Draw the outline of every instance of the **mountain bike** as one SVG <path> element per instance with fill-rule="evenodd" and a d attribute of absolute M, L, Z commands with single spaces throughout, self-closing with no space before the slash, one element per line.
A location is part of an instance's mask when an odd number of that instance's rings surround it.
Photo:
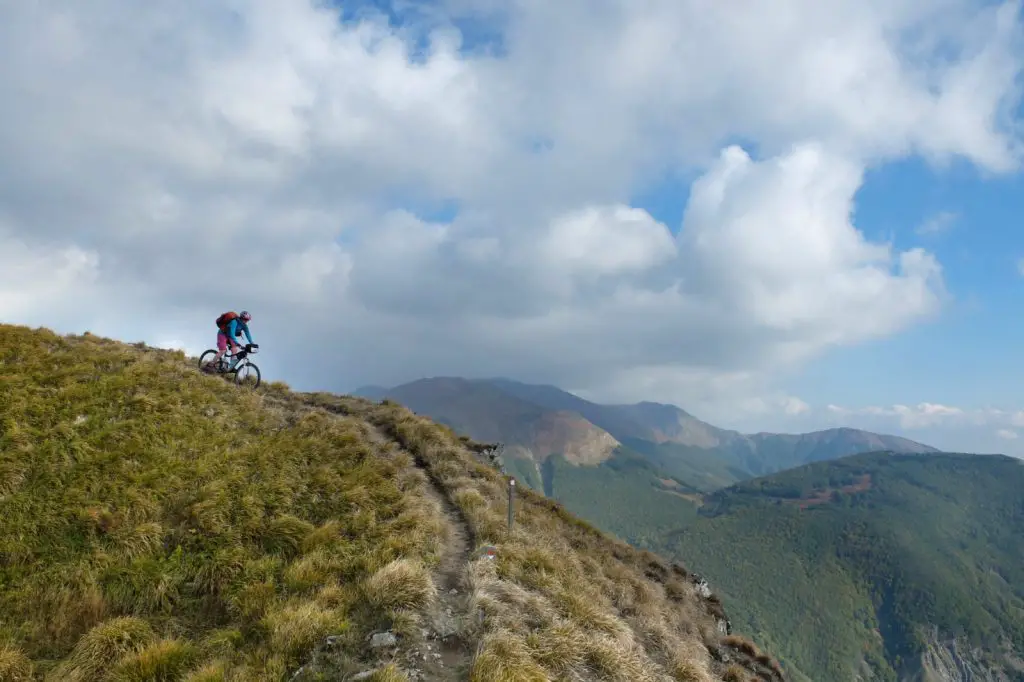
<path fill-rule="evenodd" d="M 236 352 L 232 349 L 223 355 L 213 369 L 216 374 L 234 374 L 234 380 L 236 384 L 243 385 L 255 389 L 260 385 L 261 377 L 259 368 L 249 359 L 249 355 L 256 353 L 258 346 L 247 344 L 244 348 Z M 199 357 L 199 368 L 203 369 L 209 357 L 216 355 L 216 349 L 208 349 Z"/>

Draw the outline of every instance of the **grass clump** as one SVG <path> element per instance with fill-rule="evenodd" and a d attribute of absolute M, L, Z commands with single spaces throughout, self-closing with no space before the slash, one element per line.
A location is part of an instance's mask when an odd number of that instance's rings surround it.
<path fill-rule="evenodd" d="M 115 618 L 104 622 L 94 627 L 79 640 L 71 653 L 53 673 L 52 679 L 70 682 L 88 682 L 99 678 L 111 664 L 127 656 L 138 653 L 155 640 L 155 635 L 150 625 L 144 619 L 129 616 Z"/>
<path fill-rule="evenodd" d="M 4 680 L 10 682 L 28 682 L 33 679 L 34 667 L 30 659 L 20 651 L 8 645 L 2 645 L 0 648 L 0 680 Z"/>
<path fill-rule="evenodd" d="M 165 639 L 154 643 L 133 654 L 121 659 L 108 677 L 109 682 L 149 682 L 155 680 L 179 680 L 196 660 L 197 650 L 192 644 L 180 640 Z"/>
<path fill-rule="evenodd" d="M 430 569 L 439 562 L 437 533 L 446 524 L 411 456 L 400 454 L 365 421 L 310 407 L 281 385 L 270 384 L 254 393 L 202 373 L 181 353 L 130 346 L 93 336 L 63 337 L 47 331 L 0 325 L 0 638 L 0 678 L 16 680 L 34 674 L 61 681 L 163 679 L 199 681 L 285 680 L 329 635 L 337 635 L 345 656 L 357 657 L 381 607 L 414 609 L 431 601 Z"/>
<path fill-rule="evenodd" d="M 394 561 L 381 568 L 366 581 L 364 588 L 368 602 L 377 608 L 390 610 L 405 609 L 421 609 L 429 605 L 436 596 L 436 588 L 428 571 L 422 563 L 403 558 Z"/>

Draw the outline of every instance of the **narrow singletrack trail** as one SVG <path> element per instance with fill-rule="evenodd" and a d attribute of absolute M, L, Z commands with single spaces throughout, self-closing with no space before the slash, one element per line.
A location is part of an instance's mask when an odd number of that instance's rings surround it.
<path fill-rule="evenodd" d="M 438 553 L 441 559 L 434 572 L 434 581 L 437 588 L 438 598 L 427 613 L 427 622 L 423 633 L 425 641 L 412 646 L 405 653 L 404 666 L 412 679 L 445 682 L 468 680 L 474 651 L 472 644 L 463 638 L 469 624 L 469 590 L 464 578 L 472 552 L 470 527 L 461 512 L 445 493 L 425 463 L 378 427 L 374 426 L 370 436 L 379 446 L 408 454 L 427 480 L 422 492 L 439 505 L 445 521 L 446 529 L 444 545 Z"/>
<path fill-rule="evenodd" d="M 470 591 L 465 579 L 467 567 L 472 555 L 472 531 L 461 511 L 449 498 L 425 462 L 358 411 L 350 411 L 341 406 L 318 404 L 309 406 L 339 415 L 361 419 L 369 427 L 368 436 L 386 457 L 390 453 L 403 453 L 410 457 L 425 479 L 421 491 L 439 506 L 446 528 L 442 546 L 437 553 L 441 560 L 432 573 L 438 597 L 427 611 L 420 640 L 400 643 L 393 660 L 406 672 L 410 679 L 434 682 L 460 682 L 468 680 L 476 643 L 467 640 L 466 633 L 472 631 L 473 622 L 470 618 Z"/>

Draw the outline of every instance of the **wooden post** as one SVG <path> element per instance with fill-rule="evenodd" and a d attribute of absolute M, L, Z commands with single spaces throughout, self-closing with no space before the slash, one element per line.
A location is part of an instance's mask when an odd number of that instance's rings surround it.
<path fill-rule="evenodd" d="M 508 502 L 508 527 L 510 534 L 513 528 L 514 510 L 515 479 L 511 477 L 509 479 Z"/>

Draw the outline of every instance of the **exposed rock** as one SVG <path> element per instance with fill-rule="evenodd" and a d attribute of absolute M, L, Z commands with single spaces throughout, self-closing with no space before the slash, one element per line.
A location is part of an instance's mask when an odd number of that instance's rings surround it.
<path fill-rule="evenodd" d="M 397 646 L 397 637 L 391 632 L 374 633 L 370 640 L 370 645 L 373 649 L 391 647 Z"/>
<path fill-rule="evenodd" d="M 1012 682 L 1024 676 L 1024 665 L 1017 666 L 1012 651 L 996 652 L 987 652 L 967 644 L 961 639 L 942 639 L 936 628 L 932 628 L 927 637 L 926 649 L 912 666 L 901 675 L 902 682 Z"/>

